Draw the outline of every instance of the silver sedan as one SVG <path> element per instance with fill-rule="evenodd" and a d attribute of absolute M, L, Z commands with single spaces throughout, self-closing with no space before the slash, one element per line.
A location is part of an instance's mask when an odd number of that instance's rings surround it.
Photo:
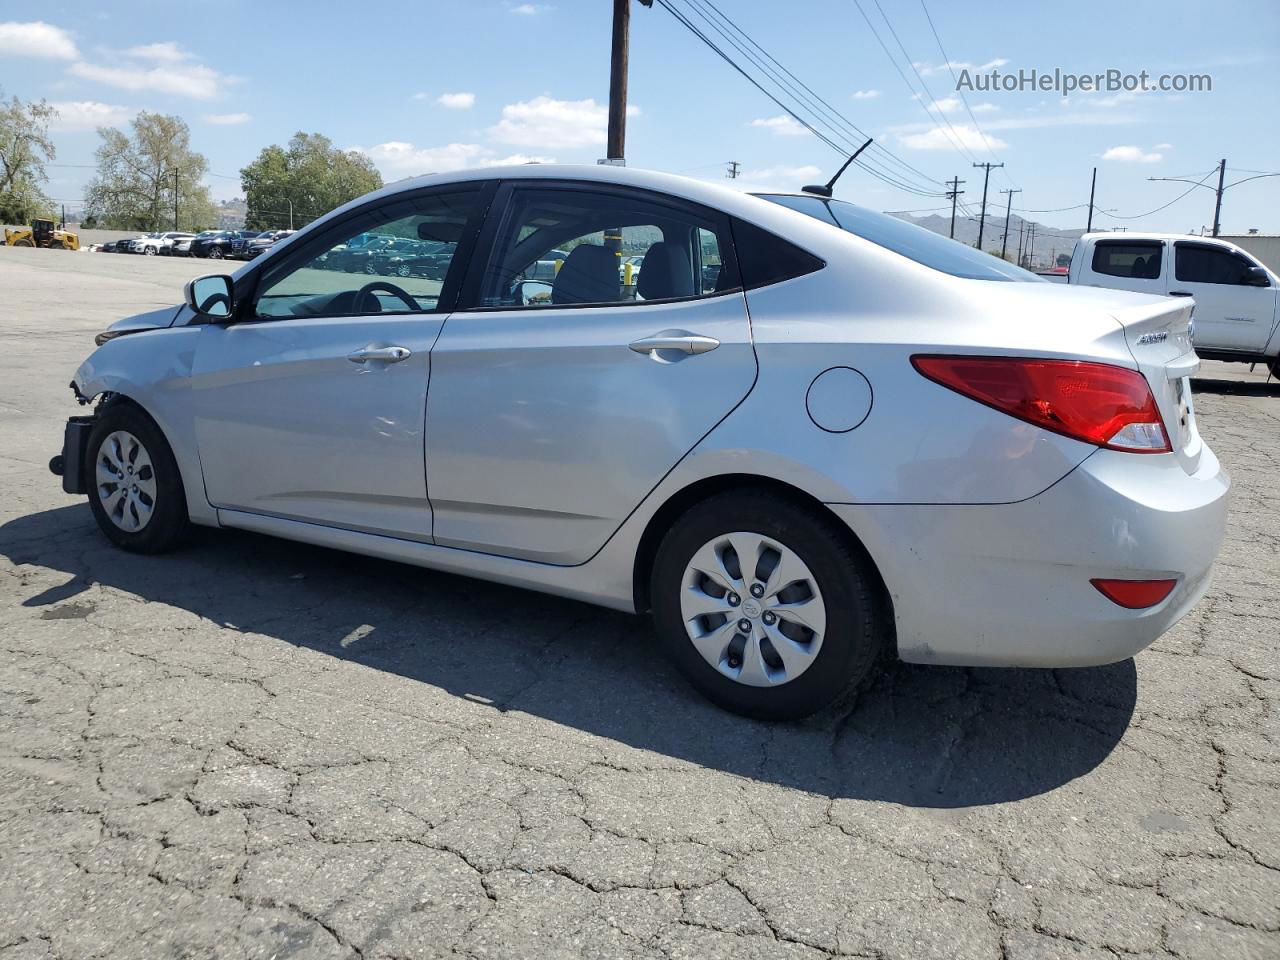
<path fill-rule="evenodd" d="M 1179 619 L 1203 596 L 1222 537 L 1229 479 L 1198 433 L 1188 379 L 1199 366 L 1188 335 L 1191 302 L 1048 284 L 1000 260 L 884 215 L 810 193 L 749 195 L 695 180 L 613 167 L 528 166 L 421 177 L 358 199 L 287 238 L 233 275 L 193 280 L 181 306 L 123 320 L 104 332 L 72 384 L 94 415 L 71 418 L 55 468 L 68 492 L 86 494 L 103 533 L 122 548 L 153 553 L 174 547 L 190 523 L 243 529 L 505 582 L 653 616 L 659 640 L 695 687 L 729 710 L 778 719 L 809 714 L 872 675 L 882 655 L 931 664 L 1069 666 L 1105 663 L 1135 655 Z M 383 278 L 379 251 L 395 238 L 431 243 L 436 270 Z M 626 284 L 618 265 L 640 264 Z"/>

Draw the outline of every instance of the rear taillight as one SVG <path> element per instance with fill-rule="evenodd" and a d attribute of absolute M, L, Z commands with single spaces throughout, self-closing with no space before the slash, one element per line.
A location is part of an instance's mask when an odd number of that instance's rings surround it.
<path fill-rule="evenodd" d="M 913 355 L 911 364 L 925 377 L 979 402 L 1040 427 L 1104 448 L 1140 453 L 1163 453 L 1172 450 L 1147 380 L 1137 371 L 1100 363 L 1026 358 L 947 355 Z"/>
<path fill-rule="evenodd" d="M 1115 604 L 1128 609 L 1143 609 L 1154 606 L 1163 601 L 1173 590 L 1177 581 L 1173 579 L 1143 580 L 1092 579 L 1091 583 L 1096 589 Z"/>

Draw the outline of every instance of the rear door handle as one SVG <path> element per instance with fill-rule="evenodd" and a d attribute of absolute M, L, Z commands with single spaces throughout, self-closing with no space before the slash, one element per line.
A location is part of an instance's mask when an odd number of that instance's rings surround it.
<path fill-rule="evenodd" d="M 400 346 L 374 347 L 370 346 L 353 352 L 348 355 L 348 360 L 355 363 L 363 364 L 371 362 L 396 363 L 411 357 L 411 352 L 408 348 Z"/>
<path fill-rule="evenodd" d="M 630 343 L 629 347 L 632 351 L 643 354 L 650 354 L 656 351 L 675 351 L 689 355 L 703 354 L 712 351 L 720 345 L 720 341 L 713 338 L 676 330 L 659 333 Z"/>
<path fill-rule="evenodd" d="M 1190 297 L 1194 295 L 1190 292 L 1184 291 L 1170 291 L 1168 296 L 1179 297 Z"/>

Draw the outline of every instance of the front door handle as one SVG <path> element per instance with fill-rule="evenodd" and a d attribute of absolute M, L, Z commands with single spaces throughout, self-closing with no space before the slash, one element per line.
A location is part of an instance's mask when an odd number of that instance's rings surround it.
<path fill-rule="evenodd" d="M 1168 296 L 1179 297 L 1189 297 L 1194 295 L 1190 292 L 1184 291 L 1170 291 Z"/>
<path fill-rule="evenodd" d="M 629 347 L 632 351 L 643 354 L 651 354 L 657 351 L 673 351 L 689 355 L 703 354 L 712 351 L 720 345 L 720 341 L 710 337 L 694 334 L 679 330 L 663 331 L 663 332 L 630 343 Z"/>
<path fill-rule="evenodd" d="M 350 353 L 347 358 L 352 362 L 363 364 L 370 362 L 394 363 L 402 361 L 410 357 L 412 353 L 408 348 L 401 346 L 374 347 L 370 346 Z"/>

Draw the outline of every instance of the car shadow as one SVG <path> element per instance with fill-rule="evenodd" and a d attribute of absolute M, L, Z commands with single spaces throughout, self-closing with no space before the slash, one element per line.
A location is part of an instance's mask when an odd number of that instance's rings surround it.
<path fill-rule="evenodd" d="M 16 563 L 37 565 L 70 575 L 66 582 L 22 600 L 44 618 L 85 615 L 86 602 L 75 598 L 97 582 L 204 618 L 435 686 L 455 695 L 536 716 L 627 745 L 746 777 L 834 797 L 882 800 L 920 807 L 951 808 L 1011 801 L 1050 791 L 1091 771 L 1111 753 L 1130 723 L 1136 700 L 1136 671 L 1132 660 L 1097 668 L 1069 670 L 930 668 L 895 663 L 852 703 L 798 723 L 758 723 L 722 712 L 690 690 L 659 653 L 647 620 L 518 589 L 235 531 L 198 530 L 184 549 L 162 557 L 145 557 L 117 551 L 97 531 L 86 503 L 23 516 L 0 527 L 0 552 Z"/>
<path fill-rule="evenodd" d="M 1265 382 L 1208 378 L 1192 378 L 1193 393 L 1206 393 L 1237 396 L 1280 397 L 1280 380 L 1270 379 Z"/>

